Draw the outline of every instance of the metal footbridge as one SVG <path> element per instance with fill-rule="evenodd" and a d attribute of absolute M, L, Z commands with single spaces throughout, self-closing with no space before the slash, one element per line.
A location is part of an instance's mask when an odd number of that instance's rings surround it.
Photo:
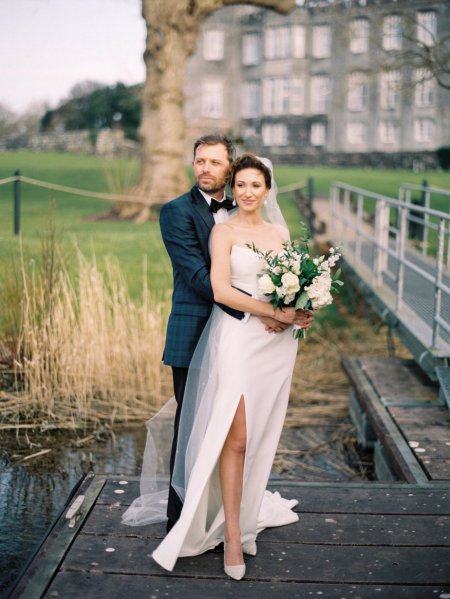
<path fill-rule="evenodd" d="M 406 184 L 401 185 L 398 198 L 393 198 L 335 181 L 330 188 L 329 236 L 334 244 L 342 244 L 344 263 L 350 276 L 382 318 L 398 335 L 427 375 L 434 380 L 439 380 L 443 389 L 449 391 L 450 347 L 450 191 L 426 186 Z M 431 201 L 440 197 L 439 205 L 448 205 L 447 210 L 437 210 L 430 207 Z"/>

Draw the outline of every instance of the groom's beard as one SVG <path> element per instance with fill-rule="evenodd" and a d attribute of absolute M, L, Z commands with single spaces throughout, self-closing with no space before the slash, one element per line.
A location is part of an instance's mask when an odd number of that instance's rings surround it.
<path fill-rule="evenodd" d="M 228 178 L 221 179 L 209 178 L 211 180 L 203 181 L 203 183 L 200 176 L 196 181 L 198 188 L 202 191 L 207 194 L 212 195 L 216 193 L 223 192 L 226 186 Z"/>

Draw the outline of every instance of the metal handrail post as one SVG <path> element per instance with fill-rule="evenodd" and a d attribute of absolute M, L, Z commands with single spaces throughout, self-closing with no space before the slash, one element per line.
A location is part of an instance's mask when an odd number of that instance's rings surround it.
<path fill-rule="evenodd" d="M 405 247 L 407 234 L 407 210 L 405 207 L 401 207 L 399 217 L 399 244 L 398 259 L 397 282 L 397 291 L 395 309 L 397 313 L 400 311 L 403 301 L 404 277 L 404 273 L 405 269 L 404 260 Z"/>
<path fill-rule="evenodd" d="M 386 218 L 389 219 L 389 208 L 384 200 L 382 200 L 376 203 L 375 224 L 375 239 L 376 243 L 375 252 L 374 279 L 375 285 L 378 286 L 382 284 L 382 275 L 387 263 L 387 258 L 386 243 L 388 243 L 389 235 L 388 226 L 386 222 Z"/>
<path fill-rule="evenodd" d="M 356 222 L 355 233 L 356 237 L 355 254 L 356 260 L 361 263 L 361 251 L 362 247 L 361 238 L 361 229 L 363 213 L 363 203 L 364 199 L 362 195 L 358 193 L 357 200 L 357 205 Z"/>
<path fill-rule="evenodd" d="M 342 223 L 343 229 L 343 234 L 347 239 L 347 234 L 348 226 L 350 222 L 350 197 L 351 193 L 349 189 L 345 189 L 344 194 L 343 216 Z M 349 243 L 347 246 L 347 252 L 351 251 L 350 250 Z"/>
<path fill-rule="evenodd" d="M 335 199 L 336 191 L 336 186 L 332 185 L 330 188 L 330 210 L 331 214 L 330 225 L 330 229 L 331 239 L 336 243 L 336 229 L 335 220 L 337 216 L 336 213 Z"/>
<path fill-rule="evenodd" d="M 444 245 L 445 221 L 442 217 L 439 222 L 438 243 L 436 261 L 436 277 L 434 299 L 433 324 L 432 333 L 432 348 L 435 350 L 438 338 L 439 326 L 438 319 L 440 315 L 442 298 L 442 291 L 441 287 L 442 283 L 443 257 Z"/>
<path fill-rule="evenodd" d="M 426 256 L 428 252 L 428 232 L 430 217 L 427 211 L 424 215 L 424 229 L 422 243 L 422 255 Z M 427 189 L 424 193 L 424 207 L 428 210 L 430 207 L 430 193 Z M 426 189 L 429 186 L 426 180 L 423 181 L 423 185 Z"/>

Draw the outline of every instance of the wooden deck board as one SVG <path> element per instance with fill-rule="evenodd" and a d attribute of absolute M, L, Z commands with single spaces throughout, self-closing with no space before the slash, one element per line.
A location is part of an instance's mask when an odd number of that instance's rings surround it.
<path fill-rule="evenodd" d="M 333 582 L 360 583 L 369 581 L 373 583 L 426 584 L 432 581 L 438 584 L 443 584 L 449 581 L 449 547 L 410 547 L 370 546 L 333 545 L 280 542 L 274 543 L 262 542 L 258 544 L 258 556 L 247 559 L 247 580 L 257 580 L 294 582 Z M 63 571 L 118 573 L 133 575 L 148 575 L 172 577 L 201 578 L 215 577 L 221 579 L 226 578 L 223 569 L 223 553 L 211 552 L 198 556 L 178 559 L 174 572 L 165 572 L 151 558 L 151 554 L 158 544 L 155 540 L 138 538 L 79 535 L 61 567 Z"/>
<path fill-rule="evenodd" d="M 429 598 L 437 599 L 448 591 L 450 587 L 446 585 L 417 586 L 391 585 L 363 585 L 308 583 L 246 581 L 245 579 L 239 582 L 219 579 L 190 579 L 188 587 L 184 578 L 166 577 L 157 577 L 145 575 L 135 575 L 130 581 L 130 576 L 117 574 L 106 577 L 102 573 L 88 572 L 61 572 L 53 583 L 46 595 L 46 599 L 58 597 L 69 599 L 89 598 L 93 588 L 102 590 L 102 596 L 111 599 L 135 598 L 156 599 L 241 599 L 272 599 L 276 597 L 290 599 L 306 599 L 313 597 L 324 599 L 420 599 Z"/>
<path fill-rule="evenodd" d="M 163 524 L 135 528 L 121 524 L 120 516 L 139 490 L 138 480 L 96 475 L 83 490 L 90 498 L 85 511 L 75 529 L 68 535 L 66 522 L 62 516 L 44 545 L 49 550 L 57 546 L 57 554 L 49 561 L 48 551 L 36 557 L 10 599 L 25 599 L 85 597 L 99 599 L 145 597 L 149 599 L 172 599 L 178 597 L 212 599 L 235 597 L 253 599 L 268 598 L 287 599 L 314 596 L 344 599 L 438 597 L 450 592 L 450 486 L 364 483 L 272 483 L 272 490 L 278 490 L 284 497 L 298 497 L 299 523 L 263 531 L 258 538 L 258 556 L 247 558 L 247 578 L 239 583 L 228 580 L 223 571 L 223 554 L 220 547 L 203 555 L 179 559 L 173 572 L 165 572 L 151 558 L 151 554 L 165 533 Z"/>
<path fill-rule="evenodd" d="M 279 491 L 282 496 L 289 499 L 298 499 L 299 505 L 295 508 L 297 512 L 357 513 L 398 514 L 445 514 L 450 513 L 450 491 L 446 489 L 423 487 L 401 483 L 387 484 L 379 484 L 375 483 L 358 485 L 353 484 L 325 483 L 316 485 L 312 483 L 295 485 L 287 483 L 271 484 L 272 489 Z M 139 481 L 130 480 L 127 485 L 120 485 L 118 480 L 107 480 L 97 501 L 97 505 L 120 505 L 127 506 L 139 493 Z M 126 491 L 119 496 L 113 492 L 117 489 Z"/>
<path fill-rule="evenodd" d="M 266 530 L 261 538 L 261 542 L 291 542 L 309 544 L 320 543 L 346 545 L 375 545 L 379 544 L 397 546 L 450 546 L 450 515 L 434 516 L 429 515 L 381 514 L 373 514 L 311 513 L 301 512 L 299 525 Z M 131 527 L 120 524 L 120 517 L 126 508 L 122 506 L 97 506 L 94 509 L 88 521 L 84 526 L 81 535 L 129 536 L 150 539 L 162 539 L 165 535 L 165 526 L 160 524 L 137 527 Z"/>
<path fill-rule="evenodd" d="M 364 414 L 370 424 L 371 429 L 380 442 L 392 470 L 400 480 L 411 482 L 422 482 L 427 479 L 436 480 L 450 480 L 450 414 L 447 408 L 440 403 L 436 385 L 427 380 L 418 367 L 411 360 L 364 358 L 346 358 L 343 363 L 345 369 L 354 387 L 352 417 L 359 421 Z"/>

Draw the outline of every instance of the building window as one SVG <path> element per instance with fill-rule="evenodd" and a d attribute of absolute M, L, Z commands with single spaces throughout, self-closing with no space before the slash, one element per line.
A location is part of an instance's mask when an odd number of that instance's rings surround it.
<path fill-rule="evenodd" d="M 350 51 L 355 54 L 367 53 L 369 49 L 369 23 L 368 19 L 364 18 L 356 18 L 351 21 L 350 26 Z"/>
<path fill-rule="evenodd" d="M 312 35 L 312 56 L 315 58 L 325 58 L 331 56 L 331 28 L 327 25 L 319 25 L 313 26 Z"/>
<path fill-rule="evenodd" d="M 311 113 L 322 114 L 328 111 L 331 86 L 330 78 L 325 75 L 316 75 L 311 78 L 311 99 L 310 103 Z"/>
<path fill-rule="evenodd" d="M 400 103 L 400 93 L 401 85 L 400 72 L 396 70 L 386 71 L 381 74 L 380 104 L 383 109 L 395 109 L 399 107 Z"/>
<path fill-rule="evenodd" d="M 223 114 L 223 82 L 215 82 L 209 81 L 202 84 L 202 116 L 209 118 L 221 118 Z"/>
<path fill-rule="evenodd" d="M 289 81 L 287 77 L 276 77 L 272 78 L 267 78 L 263 80 L 263 112 L 267 115 L 289 114 L 289 109 L 290 96 L 289 91 Z"/>
<path fill-rule="evenodd" d="M 357 72 L 349 74 L 348 81 L 348 90 L 347 105 L 349 110 L 354 111 L 360 111 L 367 108 L 368 100 L 368 78 L 365 73 Z"/>
<path fill-rule="evenodd" d="M 258 64 L 260 59 L 259 50 L 259 41 L 260 39 L 258 34 L 244 34 L 242 40 L 242 64 L 246 66 L 254 65 Z"/>
<path fill-rule="evenodd" d="M 203 41 L 203 56 L 204 60 L 211 61 L 218 61 L 223 60 L 224 56 L 224 32 L 221 30 L 208 30 L 204 32 Z"/>
<path fill-rule="evenodd" d="M 291 38 L 292 56 L 295 58 L 305 58 L 305 53 L 306 31 L 304 26 L 294 25 L 291 30 Z"/>
<path fill-rule="evenodd" d="M 435 125 L 433 120 L 424 118 L 419 118 L 414 120 L 414 137 L 417 142 L 430 142 L 434 140 Z"/>
<path fill-rule="evenodd" d="M 287 128 L 285 124 L 265 124 L 262 126 L 262 130 L 263 146 L 283 146 L 287 144 Z"/>
<path fill-rule="evenodd" d="M 326 127 L 325 123 L 312 123 L 311 127 L 310 136 L 310 143 L 315 146 L 324 146 L 326 142 Z"/>
<path fill-rule="evenodd" d="M 381 143 L 388 144 L 393 144 L 398 142 L 399 130 L 398 124 L 394 121 L 390 120 L 380 121 L 379 130 L 379 136 Z"/>
<path fill-rule="evenodd" d="M 367 128 L 365 124 L 360 122 L 351 122 L 347 124 L 347 139 L 348 143 L 358 145 L 365 144 L 367 141 Z"/>
<path fill-rule="evenodd" d="M 436 13 L 433 11 L 422 11 L 417 13 L 417 40 L 422 44 L 428 46 L 433 46 L 435 43 L 437 30 L 437 26 Z"/>
<path fill-rule="evenodd" d="M 258 82 L 244 82 L 242 89 L 242 118 L 254 118 L 260 116 L 260 86 Z"/>
<path fill-rule="evenodd" d="M 427 69 L 416 69 L 414 74 L 415 84 L 415 105 L 418 107 L 430 107 L 434 105 L 435 87 L 431 72 Z"/>
<path fill-rule="evenodd" d="M 402 45 L 402 40 L 401 19 L 400 15 L 389 15 L 383 18 L 383 40 L 382 44 L 384 50 L 400 50 Z"/>
<path fill-rule="evenodd" d="M 279 27 L 270 27 L 265 30 L 265 42 L 264 49 L 266 58 L 271 59 L 286 58 L 289 56 L 290 48 L 290 41 L 289 28 L 286 26 L 281 26 Z"/>
<path fill-rule="evenodd" d="M 297 77 L 293 77 L 290 81 L 290 110 L 291 114 L 303 114 L 305 109 L 304 102 L 304 83 L 303 79 Z"/>

